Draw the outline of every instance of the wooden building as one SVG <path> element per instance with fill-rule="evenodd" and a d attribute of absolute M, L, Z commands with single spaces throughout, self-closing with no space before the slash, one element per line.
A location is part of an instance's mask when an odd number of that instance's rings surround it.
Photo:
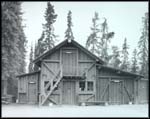
<path fill-rule="evenodd" d="M 139 98 L 138 86 L 142 76 L 128 72 L 123 71 L 109 67 L 104 65 L 104 62 L 75 41 L 67 42 L 69 41 L 65 40 L 49 51 L 48 51 L 34 60 L 35 64 L 40 67 L 40 70 L 32 73 L 24 74 L 18 76 L 18 95 L 19 103 L 37 103 L 40 105 L 45 105 L 50 103 L 58 104 L 62 104 L 77 105 L 81 102 L 107 102 L 110 104 L 128 104 L 129 102 L 136 103 L 138 102 Z"/>

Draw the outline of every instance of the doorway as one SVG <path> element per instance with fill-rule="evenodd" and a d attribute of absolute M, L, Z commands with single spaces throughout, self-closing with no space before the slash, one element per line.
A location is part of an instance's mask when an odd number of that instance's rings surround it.
<path fill-rule="evenodd" d="M 62 96 L 62 103 L 65 104 L 70 104 L 71 105 L 76 104 L 76 99 L 75 94 L 76 96 L 75 85 L 75 81 L 63 81 L 63 85 Z"/>

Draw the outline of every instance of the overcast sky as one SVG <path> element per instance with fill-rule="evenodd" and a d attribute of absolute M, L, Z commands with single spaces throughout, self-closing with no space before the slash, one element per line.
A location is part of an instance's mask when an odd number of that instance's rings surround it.
<path fill-rule="evenodd" d="M 64 39 L 64 33 L 67 28 L 67 14 L 70 9 L 72 12 L 72 16 L 73 28 L 72 28 L 75 39 L 78 42 L 82 45 L 85 46 L 85 41 L 86 43 L 87 38 L 91 32 L 90 28 L 92 25 L 92 20 L 95 11 L 99 13 L 99 18 L 106 17 L 107 19 L 109 29 L 109 31 L 115 31 L 115 35 L 111 42 L 109 46 L 110 49 L 112 45 L 116 45 L 121 49 L 125 36 L 127 39 L 127 44 L 128 42 L 130 48 L 129 53 L 131 57 L 132 53 L 132 52 L 134 48 L 137 48 L 137 43 L 141 34 L 142 22 L 142 17 L 144 16 L 145 12 L 148 12 L 148 2 L 51 2 L 52 5 L 54 5 L 55 12 L 58 16 L 55 23 L 54 22 L 55 33 L 60 36 L 59 37 L 59 42 L 63 41 Z M 42 28 L 42 24 L 45 23 L 44 15 L 47 4 L 46 2 L 23 2 L 22 7 L 22 11 L 24 12 L 23 17 L 24 21 L 23 22 L 24 25 L 26 25 L 25 32 L 28 42 L 27 46 L 27 61 L 29 57 L 30 46 L 36 42 L 40 37 L 43 29 Z"/>

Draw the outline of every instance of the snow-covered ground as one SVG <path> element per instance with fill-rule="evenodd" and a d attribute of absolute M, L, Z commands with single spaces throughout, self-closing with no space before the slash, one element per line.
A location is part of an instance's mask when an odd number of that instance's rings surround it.
<path fill-rule="evenodd" d="M 40 107 L 36 105 L 26 105 L 12 104 L 10 105 L 2 105 L 2 117 L 148 117 L 148 104 L 136 105 L 116 105 L 98 106 L 64 106 L 66 105 L 60 106 L 44 106 Z"/>

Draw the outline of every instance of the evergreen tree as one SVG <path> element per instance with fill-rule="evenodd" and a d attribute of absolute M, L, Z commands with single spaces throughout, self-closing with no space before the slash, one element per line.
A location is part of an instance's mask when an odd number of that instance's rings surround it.
<path fill-rule="evenodd" d="M 108 27 L 107 20 L 108 19 L 104 18 L 104 21 L 101 25 L 101 32 L 102 36 L 100 40 L 103 44 L 102 43 L 101 56 L 100 56 L 106 63 L 106 65 L 109 61 L 108 48 L 108 42 L 110 42 L 110 39 L 114 37 L 114 32 L 108 32 Z"/>
<path fill-rule="evenodd" d="M 112 50 L 113 52 L 111 56 L 109 65 L 115 68 L 119 68 L 119 66 L 121 62 L 119 56 L 120 58 L 120 52 L 117 46 L 112 46 Z"/>
<path fill-rule="evenodd" d="M 26 54 L 25 48 L 26 44 L 26 40 L 23 29 L 22 22 L 21 2 L 1 2 L 2 10 L 2 81 L 6 82 L 5 83 L 4 85 L 5 89 L 4 94 L 8 94 L 6 93 L 17 95 L 17 86 L 16 75 L 25 72 L 25 52 Z M 7 86 L 7 82 L 8 84 L 8 89 Z"/>
<path fill-rule="evenodd" d="M 47 49 L 45 44 L 46 44 L 44 41 L 45 35 L 43 31 L 41 35 L 41 36 L 38 40 L 37 46 L 35 48 L 35 58 L 36 58 L 44 53 L 46 50 Z"/>
<path fill-rule="evenodd" d="M 131 72 L 133 73 L 137 73 L 138 69 L 137 60 L 137 50 L 135 49 L 134 48 L 132 60 Z"/>
<path fill-rule="evenodd" d="M 65 32 L 65 40 L 69 40 L 67 41 L 71 42 L 69 41 L 74 40 L 73 31 L 72 33 L 72 28 L 71 27 L 73 26 L 72 19 L 72 15 L 71 17 L 72 13 L 70 10 L 69 10 L 67 18 L 67 30 Z"/>
<path fill-rule="evenodd" d="M 55 46 L 55 41 L 57 37 L 58 36 L 54 34 L 54 29 L 53 24 L 55 23 L 57 16 L 57 14 L 55 14 L 54 7 L 50 2 L 47 2 L 47 6 L 45 14 L 45 19 L 46 23 L 44 24 L 43 25 L 44 30 L 45 34 L 45 39 L 44 40 L 45 44 L 44 42 L 45 48 L 45 50 L 49 50 Z"/>
<path fill-rule="evenodd" d="M 96 55 L 100 57 L 100 58 L 106 62 L 106 64 L 108 63 L 110 56 L 108 54 L 108 42 L 110 42 L 110 39 L 113 38 L 114 34 L 114 32 L 108 32 L 108 29 L 107 20 L 108 19 L 104 18 L 104 22 L 101 24 L 98 23 L 100 19 L 99 20 L 98 14 L 99 13 L 95 12 L 95 15 L 93 19 L 92 20 L 93 24 L 92 29 L 91 27 L 92 32 L 88 38 L 86 44 L 86 48 Z"/>
<path fill-rule="evenodd" d="M 39 56 L 38 51 L 38 43 L 35 42 L 34 46 L 35 44 L 34 49 L 34 59 L 35 59 Z"/>
<path fill-rule="evenodd" d="M 39 55 L 40 57 L 39 53 L 40 49 L 39 51 L 39 44 L 35 43 L 34 52 L 34 59 L 36 59 Z M 33 68 L 34 66 L 33 70 L 35 71 L 38 71 L 39 69 L 39 68 L 34 62 L 34 64 Z"/>
<path fill-rule="evenodd" d="M 122 48 L 122 59 L 123 57 L 122 61 L 121 66 L 120 68 L 125 71 L 128 71 L 129 65 L 128 57 L 129 53 L 128 52 L 129 46 L 127 44 L 127 40 L 125 37 L 124 42 Z"/>
<path fill-rule="evenodd" d="M 99 43 L 98 41 L 99 39 L 98 34 L 100 31 L 99 27 L 98 29 L 99 24 L 97 23 L 99 19 L 98 13 L 96 11 L 93 20 L 92 18 L 93 26 L 91 28 L 92 32 L 88 38 L 86 42 L 86 48 L 94 54 L 100 55 L 100 51 L 99 48 L 101 48 L 103 44 L 104 43 Z"/>
<path fill-rule="evenodd" d="M 19 54 L 20 52 L 19 57 L 20 55 L 19 60 L 20 58 L 19 62 L 20 60 L 20 64 L 19 71 L 18 69 L 19 74 L 27 72 L 25 70 L 26 64 L 25 60 L 26 56 L 26 51 L 27 53 L 26 49 L 27 41 L 24 33 L 23 28 L 20 28 L 20 33 L 19 38 L 20 40 L 18 42 Z M 23 25 L 22 27 L 24 27 Z"/>
<path fill-rule="evenodd" d="M 30 56 L 29 62 L 30 60 L 29 64 L 28 69 L 29 74 L 30 73 L 34 71 L 33 68 L 34 68 L 33 65 L 34 67 L 33 60 L 33 47 L 31 45 Z"/>
<path fill-rule="evenodd" d="M 39 38 L 37 43 L 35 43 L 34 52 L 34 59 L 35 59 L 44 53 L 46 50 L 44 39 L 45 35 L 43 31 L 40 38 Z M 32 64 L 34 65 L 33 68 L 34 71 L 38 71 L 39 69 L 39 68 L 36 64 Z"/>
<path fill-rule="evenodd" d="M 143 26 L 142 33 L 140 39 L 138 43 L 139 52 L 138 52 L 140 63 L 140 74 L 145 75 L 143 76 L 148 77 L 148 53 L 149 55 L 148 46 L 148 42 L 149 38 L 148 33 L 149 20 L 148 13 L 145 13 L 145 17 L 142 18 Z"/>

